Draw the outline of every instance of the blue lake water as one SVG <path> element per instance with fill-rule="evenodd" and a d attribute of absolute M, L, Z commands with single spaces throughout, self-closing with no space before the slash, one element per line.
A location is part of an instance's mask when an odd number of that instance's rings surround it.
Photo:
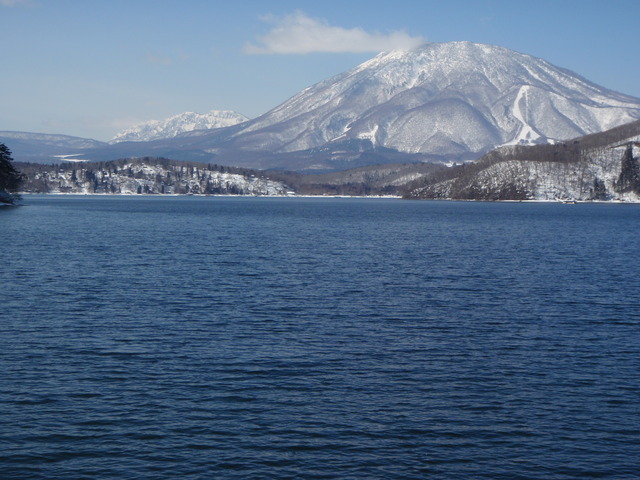
<path fill-rule="evenodd" d="M 584 205 L 430 202 L 366 199 L 27 196 L 22 207 L 0 209 L 3 260 L 0 272 L 0 479 L 530 479 L 640 479 L 640 205 Z"/>

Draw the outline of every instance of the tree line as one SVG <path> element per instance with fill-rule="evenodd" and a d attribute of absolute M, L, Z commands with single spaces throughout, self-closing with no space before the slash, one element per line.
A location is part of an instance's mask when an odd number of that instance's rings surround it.
<path fill-rule="evenodd" d="M 9 204 L 14 204 L 19 198 L 16 192 L 19 190 L 24 178 L 22 174 L 17 170 L 13 164 L 13 159 L 11 155 L 11 152 L 5 144 L 0 143 L 0 203 Z"/>
<path fill-rule="evenodd" d="M 68 162 L 56 165 L 49 165 L 25 163 L 20 165 L 25 173 L 24 191 L 32 193 L 48 193 L 52 192 L 71 193 L 101 193 L 116 194 L 120 193 L 163 194 L 260 194 L 262 187 L 269 181 L 261 172 L 256 170 L 193 162 L 182 162 L 160 157 L 142 157 L 103 162 L 72 163 Z"/>

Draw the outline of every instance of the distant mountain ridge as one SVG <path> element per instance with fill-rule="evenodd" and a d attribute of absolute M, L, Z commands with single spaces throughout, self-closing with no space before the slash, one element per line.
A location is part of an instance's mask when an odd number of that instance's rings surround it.
<path fill-rule="evenodd" d="M 93 153 L 99 149 L 107 147 L 107 143 L 85 138 L 64 135 L 8 131 L 0 131 L 0 142 L 9 146 L 16 161 L 40 163 L 48 163 L 75 160 L 88 160 L 92 158 Z"/>
<path fill-rule="evenodd" d="M 172 116 L 163 120 L 155 120 L 141 123 L 123 130 L 114 136 L 109 143 L 129 142 L 139 142 L 156 140 L 161 139 L 172 138 L 183 133 L 198 130 L 206 130 L 231 126 L 247 121 L 248 117 L 233 111 L 223 110 L 213 110 L 204 114 L 192 112 L 187 112 Z"/>
<path fill-rule="evenodd" d="M 81 149 L 90 149 L 106 145 L 106 143 L 96 140 L 80 137 L 58 134 L 37 133 L 13 131 L 0 131 L 0 139 L 13 143 L 30 143 L 37 142 L 51 146 L 53 148 L 58 147 L 62 148 Z"/>

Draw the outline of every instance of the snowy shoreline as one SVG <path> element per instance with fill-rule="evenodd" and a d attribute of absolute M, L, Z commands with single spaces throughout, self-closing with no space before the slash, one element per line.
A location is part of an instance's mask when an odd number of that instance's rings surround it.
<path fill-rule="evenodd" d="M 157 198 L 168 197 L 240 197 L 263 198 L 294 198 L 357 199 L 376 199 L 425 201 L 448 202 L 489 203 L 550 203 L 571 205 L 584 204 L 603 204 L 640 205 L 640 201 L 624 200 L 580 200 L 544 199 L 508 200 L 484 200 L 443 198 L 433 199 L 405 199 L 400 196 L 390 196 L 392 195 L 381 196 L 315 195 L 299 195 L 295 194 L 281 195 L 237 194 L 151 194 L 144 193 L 140 194 L 128 193 L 117 194 L 109 193 L 72 193 L 56 192 L 44 193 L 22 192 L 18 194 L 24 197 L 33 196 L 57 196 L 80 197 L 92 196 L 101 197 L 153 197 Z M 0 204 L 0 206 L 15 206 L 10 204 Z"/>
<path fill-rule="evenodd" d="M 258 194 L 168 194 L 146 193 L 137 194 L 135 193 L 77 193 L 55 192 L 42 193 L 32 192 L 20 192 L 19 195 L 24 196 L 72 196 L 81 197 L 88 196 L 111 197 L 155 197 L 159 198 L 164 197 L 251 197 L 256 198 L 260 197 L 267 198 L 355 198 L 378 199 L 394 199 L 401 200 L 401 196 L 384 195 L 378 196 L 374 195 L 366 196 L 330 195 L 309 195 L 287 194 L 276 195 Z"/>

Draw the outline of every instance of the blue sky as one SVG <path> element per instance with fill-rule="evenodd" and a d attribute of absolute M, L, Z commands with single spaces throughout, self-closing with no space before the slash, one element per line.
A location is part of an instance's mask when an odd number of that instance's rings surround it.
<path fill-rule="evenodd" d="M 56 133 L 107 140 L 123 128 L 145 120 L 160 119 L 187 111 L 206 112 L 213 109 L 231 109 L 252 117 L 258 116 L 310 85 L 355 66 L 383 50 L 417 44 L 423 41 L 440 42 L 464 40 L 499 45 L 538 57 L 575 72 L 607 88 L 640 97 L 639 29 L 640 4 L 637 0 L 583 1 L 566 0 L 521 2 L 497 0 L 458 1 L 402 0 L 379 2 L 368 0 L 261 1 L 149 0 L 0 0 L 0 56 L 3 65 L 0 77 L 0 130 Z"/>

